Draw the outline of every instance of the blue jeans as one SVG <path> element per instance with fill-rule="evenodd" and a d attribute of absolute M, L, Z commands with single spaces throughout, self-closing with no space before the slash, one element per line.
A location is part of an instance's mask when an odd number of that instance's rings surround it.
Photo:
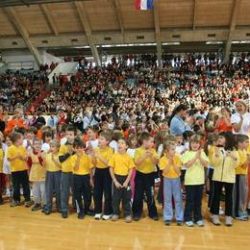
<path fill-rule="evenodd" d="M 164 177 L 164 208 L 163 215 L 164 221 L 173 219 L 173 210 L 172 197 L 174 198 L 175 208 L 175 217 L 177 221 L 183 221 L 183 206 L 181 188 L 181 183 L 180 178 L 171 179 L 169 178 Z"/>
<path fill-rule="evenodd" d="M 47 171 L 46 176 L 45 188 L 46 194 L 46 208 L 49 212 L 50 211 L 52 210 L 53 202 L 53 196 L 55 192 L 56 198 L 56 202 L 57 210 L 60 211 L 61 204 L 60 203 L 60 189 L 61 175 L 61 171 L 51 172 Z"/>
<path fill-rule="evenodd" d="M 62 172 L 61 175 L 60 197 L 61 199 L 61 212 L 64 213 L 68 213 L 68 207 L 70 192 L 70 188 L 72 188 L 73 178 L 73 177 L 72 173 L 66 173 Z"/>

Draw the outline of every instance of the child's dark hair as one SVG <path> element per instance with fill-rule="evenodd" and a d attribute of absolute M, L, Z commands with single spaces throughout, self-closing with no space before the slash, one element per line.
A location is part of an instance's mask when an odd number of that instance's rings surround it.
<path fill-rule="evenodd" d="M 186 131 L 183 133 L 183 137 L 186 142 L 188 140 L 194 135 L 196 134 L 192 131 Z"/>
<path fill-rule="evenodd" d="M 219 134 L 219 136 L 223 136 L 224 137 L 226 141 L 225 146 L 225 150 L 230 150 L 228 151 L 235 150 L 237 147 L 236 138 L 236 134 L 235 136 L 232 132 L 223 132 Z"/>
<path fill-rule="evenodd" d="M 66 129 L 66 131 L 74 132 L 75 136 L 77 133 L 77 132 L 76 128 L 72 125 L 68 125 Z"/>
<path fill-rule="evenodd" d="M 9 137 L 10 139 L 13 144 L 17 142 L 23 135 L 22 134 L 17 132 L 13 132 Z"/>
<path fill-rule="evenodd" d="M 23 135 L 26 133 L 26 129 L 24 128 L 16 128 L 14 131 L 14 132 L 19 133 Z"/>
<path fill-rule="evenodd" d="M 249 137 L 247 135 L 239 134 L 235 136 L 235 138 L 238 146 L 240 142 L 241 143 L 242 143 L 246 141 L 249 141 Z"/>
<path fill-rule="evenodd" d="M 52 131 L 47 131 L 43 133 L 43 140 L 44 142 L 46 137 L 51 137 L 53 140 L 53 135 Z"/>
<path fill-rule="evenodd" d="M 142 132 L 139 137 L 139 143 L 141 144 L 144 142 L 142 141 L 148 140 L 152 137 L 151 136 L 148 132 Z"/>
<path fill-rule="evenodd" d="M 86 146 L 85 142 L 80 138 L 78 137 L 76 138 L 75 139 L 73 144 L 73 148 L 85 148 Z"/>

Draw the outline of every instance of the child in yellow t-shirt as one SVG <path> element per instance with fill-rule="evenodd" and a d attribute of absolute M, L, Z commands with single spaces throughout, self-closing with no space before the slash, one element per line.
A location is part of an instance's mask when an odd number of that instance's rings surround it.
<path fill-rule="evenodd" d="M 12 140 L 12 145 L 8 148 L 7 155 L 7 159 L 10 163 L 11 172 L 13 185 L 13 200 L 11 204 L 11 207 L 19 206 L 20 204 L 20 191 L 21 185 L 23 189 L 23 193 L 25 200 L 25 207 L 29 207 L 33 204 L 30 198 L 30 194 L 29 179 L 28 175 L 27 158 L 27 154 L 26 149 L 22 146 L 23 142 L 23 136 L 21 133 L 13 132 L 10 136 L 11 142 Z"/>
<path fill-rule="evenodd" d="M 240 220 L 247 221 L 248 219 L 247 207 L 248 189 L 247 183 L 248 177 L 248 166 L 249 162 L 247 148 L 248 150 L 249 144 L 249 137 L 246 135 L 236 135 L 236 139 L 238 146 L 239 163 L 236 169 L 235 168 L 236 176 L 235 188 L 234 197 L 234 214 L 236 218 Z"/>
<path fill-rule="evenodd" d="M 118 141 L 118 152 L 113 155 L 109 161 L 110 171 L 111 177 L 113 181 L 113 192 L 112 197 L 113 209 L 113 213 L 112 220 L 114 221 L 118 220 L 119 216 L 119 210 L 121 199 L 123 206 L 124 210 L 125 220 L 128 223 L 132 221 L 131 202 L 131 193 L 130 182 L 134 165 L 133 159 L 126 153 L 127 147 L 126 141 L 123 138 Z"/>
<path fill-rule="evenodd" d="M 190 150 L 186 151 L 181 158 L 182 163 L 186 166 L 187 169 L 185 174 L 185 178 L 184 182 L 186 190 L 186 201 L 184 215 L 185 222 L 188 227 L 193 227 L 195 222 L 199 227 L 203 227 L 204 225 L 201 209 L 202 205 L 202 197 L 203 189 L 205 181 L 205 167 L 207 167 L 209 162 L 208 158 L 204 152 L 201 148 L 201 138 L 197 135 L 193 135 L 190 140 Z"/>
<path fill-rule="evenodd" d="M 163 145 L 164 152 L 164 156 L 160 159 L 159 164 L 159 168 L 163 171 L 162 174 L 164 179 L 164 183 L 163 187 L 164 187 L 163 193 L 164 197 L 164 209 L 163 214 L 165 225 L 170 225 L 173 218 L 173 208 L 172 197 L 174 198 L 175 208 L 175 214 L 177 225 L 181 226 L 183 223 L 183 207 L 180 176 L 181 172 L 181 163 L 180 156 L 176 154 L 176 146 L 173 142 L 169 142 Z"/>
<path fill-rule="evenodd" d="M 44 161 L 42 157 L 41 146 L 42 148 L 42 141 L 36 140 L 33 143 L 33 149 L 28 155 L 28 162 L 31 167 L 29 179 L 32 183 L 32 187 L 34 203 L 35 203 L 33 207 L 32 206 L 32 211 L 37 211 L 42 209 L 45 205 L 45 178 L 46 170 L 44 166 Z"/>
<path fill-rule="evenodd" d="M 46 173 L 45 189 L 46 197 L 46 205 L 44 211 L 45 214 L 48 215 L 52 212 L 53 202 L 53 195 L 55 192 L 56 199 L 56 203 L 57 211 L 60 212 L 60 192 L 61 170 L 61 164 L 59 161 L 59 150 L 60 146 L 59 142 L 58 142 L 54 140 L 49 143 L 50 150 L 43 155 L 45 163 Z"/>
<path fill-rule="evenodd" d="M 156 151 L 153 147 L 154 147 L 154 141 L 148 132 L 143 132 L 140 137 L 141 144 L 140 148 L 136 149 L 134 161 L 135 161 L 136 170 L 135 185 L 135 194 L 133 203 L 132 208 L 134 220 L 136 221 L 140 220 L 142 213 L 143 209 L 143 205 L 144 193 L 146 194 L 146 198 L 148 207 L 149 217 L 154 220 L 158 220 L 158 215 L 153 192 L 154 188 L 154 181 L 156 166 L 159 160 Z"/>
<path fill-rule="evenodd" d="M 61 145 L 59 153 L 59 160 L 61 164 L 61 186 L 60 193 L 61 199 L 60 197 L 61 205 L 61 214 L 62 218 L 67 218 L 68 216 L 68 207 L 70 192 L 70 188 L 72 187 L 73 179 L 73 170 L 72 165 L 70 159 L 74 152 L 73 151 L 73 144 L 76 134 L 76 130 L 74 126 L 70 125 L 69 124 L 66 130 L 66 135 L 67 141 L 65 145 Z"/>
<path fill-rule="evenodd" d="M 109 220 L 111 218 L 112 210 L 112 191 L 111 193 L 112 187 L 112 180 L 109 171 L 108 163 L 113 154 L 113 150 L 108 145 L 111 139 L 111 134 L 108 132 L 101 132 L 99 138 L 99 147 L 94 151 L 93 156 L 93 162 L 95 167 L 94 184 L 94 192 L 95 214 L 95 219 L 98 220 L 102 218 L 105 220 Z M 102 205 L 103 193 L 104 195 L 104 210 L 102 216 Z"/>
<path fill-rule="evenodd" d="M 85 215 L 89 213 L 90 212 L 91 198 L 91 186 L 93 186 L 92 170 L 93 166 L 92 160 L 90 156 L 85 153 L 86 147 L 85 143 L 80 138 L 76 138 L 74 142 L 73 146 L 75 153 L 71 158 L 71 162 L 73 169 L 73 196 L 75 200 L 77 210 L 78 218 L 79 219 L 83 219 Z M 83 199 L 84 201 L 84 207 L 83 204 Z"/>

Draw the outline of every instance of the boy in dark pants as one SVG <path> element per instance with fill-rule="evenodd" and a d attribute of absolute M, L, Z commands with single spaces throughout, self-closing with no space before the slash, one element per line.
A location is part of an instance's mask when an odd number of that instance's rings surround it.
<path fill-rule="evenodd" d="M 93 153 L 93 159 L 95 168 L 94 181 L 94 191 L 95 213 L 95 219 L 98 220 L 102 218 L 105 220 L 110 220 L 112 213 L 112 195 L 111 190 L 112 180 L 109 171 L 108 162 L 111 158 L 113 154 L 113 150 L 108 145 L 111 139 L 110 133 L 106 132 L 102 132 L 99 137 L 99 147 Z M 104 211 L 102 216 L 102 205 L 103 193 L 104 195 Z"/>
<path fill-rule="evenodd" d="M 25 206 L 29 208 L 32 204 L 32 202 L 30 198 L 30 191 L 28 174 L 28 170 L 26 162 L 27 158 L 27 154 L 26 149 L 22 146 L 23 142 L 23 135 L 15 132 L 11 134 L 10 138 L 12 142 L 12 145 L 8 148 L 7 157 L 7 158 L 10 163 L 12 177 L 13 187 L 13 200 L 10 207 L 14 207 L 20 205 L 20 187 L 22 186 L 23 190 L 23 194 L 25 199 Z"/>
<path fill-rule="evenodd" d="M 45 208 L 43 212 L 47 215 L 48 215 L 52 212 L 53 202 L 53 193 L 55 190 L 56 198 L 56 203 L 58 213 L 60 210 L 60 191 L 61 171 L 61 165 L 59 161 L 59 152 L 60 144 L 55 141 L 51 141 L 50 144 L 50 153 L 46 153 L 44 157 L 45 159 L 45 166 L 47 171 L 46 174 L 45 190 L 46 196 L 46 204 Z"/>
<path fill-rule="evenodd" d="M 131 189 L 129 183 L 131 178 L 132 172 L 133 166 L 134 168 L 134 163 L 131 157 L 126 153 L 127 145 L 125 139 L 120 139 L 118 142 L 118 152 L 113 155 L 109 162 L 110 169 L 110 173 L 113 181 L 113 196 L 112 194 L 113 212 L 112 221 L 118 220 L 119 216 L 119 210 L 120 202 L 122 199 L 123 210 L 124 208 L 125 220 L 128 224 L 132 221 L 131 212 L 132 214 L 131 207 Z"/>
<path fill-rule="evenodd" d="M 81 139 L 77 138 L 73 144 L 74 150 L 76 153 L 75 155 L 71 157 L 71 162 L 73 166 L 73 192 L 77 210 L 78 215 L 78 219 L 83 219 L 85 215 L 89 213 L 89 209 L 91 204 L 91 184 L 93 187 L 93 181 L 91 172 L 91 168 L 93 167 L 92 159 L 84 152 L 85 150 L 86 145 L 85 144 Z M 82 195 L 83 197 L 84 202 L 84 206 L 83 208 Z"/>
<path fill-rule="evenodd" d="M 143 132 L 140 139 L 142 143 L 142 146 L 136 150 L 135 155 L 136 176 L 135 179 L 135 195 L 132 208 L 134 220 L 136 221 L 140 220 L 142 214 L 143 208 L 143 204 L 144 192 L 146 195 L 147 205 L 148 207 L 149 217 L 154 220 L 158 220 L 158 216 L 157 209 L 155 204 L 154 195 L 154 178 L 155 174 L 156 166 L 159 160 L 158 156 L 156 152 L 153 148 L 153 139 L 148 132 Z"/>
<path fill-rule="evenodd" d="M 73 168 L 70 159 L 73 154 L 74 154 L 73 149 L 73 143 L 75 138 L 76 132 L 75 128 L 73 126 L 69 125 L 67 128 L 66 132 L 66 136 L 67 140 L 66 144 L 61 146 L 60 148 L 59 155 L 59 160 L 61 164 L 62 168 L 61 179 L 60 197 L 61 199 L 61 210 L 62 218 L 67 218 L 68 216 L 68 206 L 70 191 L 71 186 L 72 188 L 73 172 Z"/>

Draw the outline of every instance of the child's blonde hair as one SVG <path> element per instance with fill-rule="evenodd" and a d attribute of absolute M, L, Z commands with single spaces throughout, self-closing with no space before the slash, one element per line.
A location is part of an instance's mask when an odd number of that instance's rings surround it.
<path fill-rule="evenodd" d="M 59 149 L 60 147 L 60 142 L 56 140 L 52 140 L 49 144 L 50 146 L 54 146 Z"/>
<path fill-rule="evenodd" d="M 201 146 L 201 137 L 199 135 L 195 134 L 196 135 L 191 136 L 190 141 L 190 145 L 189 143 L 190 150 L 192 150 L 191 145 L 193 143 L 199 143 Z"/>
<path fill-rule="evenodd" d="M 175 147 L 176 147 L 176 143 L 172 140 L 170 140 L 166 142 L 163 144 L 163 149 L 164 151 L 168 151 L 170 148 L 174 146 Z"/>

